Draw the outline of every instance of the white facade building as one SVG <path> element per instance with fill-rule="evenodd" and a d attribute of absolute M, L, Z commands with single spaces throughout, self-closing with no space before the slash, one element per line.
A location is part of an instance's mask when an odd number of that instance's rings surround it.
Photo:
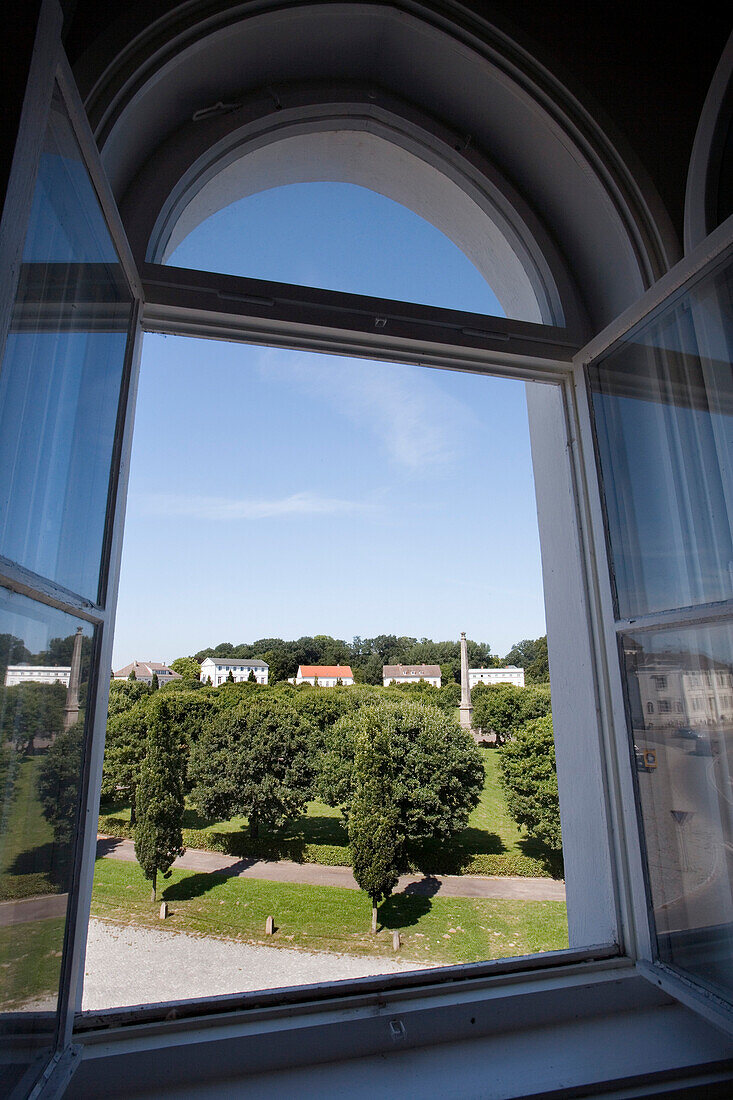
<path fill-rule="evenodd" d="M 383 665 L 383 686 L 387 686 L 392 683 L 416 683 L 422 680 L 436 687 L 441 688 L 441 670 L 439 665 L 420 664 L 416 665 L 399 665 Z"/>
<path fill-rule="evenodd" d="M 170 668 L 162 662 L 135 660 L 114 673 L 114 680 L 128 680 L 134 668 L 136 680 L 152 686 L 153 674 L 157 675 L 159 686 L 177 679 L 181 678 L 180 674 Z"/>
<path fill-rule="evenodd" d="M 350 666 L 299 666 L 295 679 L 295 684 L 308 683 L 315 686 L 330 687 L 338 686 L 338 680 L 344 686 L 354 685 L 353 671 Z"/>
<path fill-rule="evenodd" d="M 525 687 L 525 669 L 513 666 L 500 668 L 468 669 L 469 690 L 481 683 L 488 684 L 509 683 L 521 687 Z"/>
<path fill-rule="evenodd" d="M 5 686 L 13 686 L 28 682 L 35 682 L 51 684 L 58 682 L 68 688 L 71 671 L 70 666 L 38 666 L 25 664 L 7 666 L 5 678 Z"/>
<path fill-rule="evenodd" d="M 201 681 L 205 682 L 209 677 L 213 686 L 218 686 L 229 680 L 230 674 L 236 684 L 249 680 L 250 672 L 254 673 L 255 681 L 259 684 L 268 684 L 269 668 L 267 663 L 259 659 L 221 658 L 215 658 L 207 657 L 201 663 Z"/>

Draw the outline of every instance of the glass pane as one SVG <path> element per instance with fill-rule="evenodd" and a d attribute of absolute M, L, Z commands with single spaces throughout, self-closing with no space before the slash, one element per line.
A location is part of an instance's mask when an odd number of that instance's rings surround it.
<path fill-rule="evenodd" d="M 713 626 L 684 628 L 653 633 L 641 631 L 625 635 L 623 644 L 642 821 L 646 842 L 651 895 L 661 959 L 694 975 L 729 999 L 733 990 L 733 784 L 730 777 L 733 760 L 733 625 L 726 623 Z"/>
<path fill-rule="evenodd" d="M 97 599 L 112 449 L 131 307 L 130 294 L 59 94 L 54 98 L 33 201 L 13 319 L 0 372 L 0 553 L 86 597 Z"/>
<path fill-rule="evenodd" d="M 404 301 L 496 316 L 505 316 L 501 303 L 475 263 L 440 230 L 405 206 L 364 186 L 329 181 L 272 187 L 240 199 L 210 215 L 183 238 L 165 261 L 170 265 Z M 482 251 L 469 236 L 466 250 Z M 533 314 L 526 320 L 540 320 Z"/>
<path fill-rule="evenodd" d="M 731 376 L 731 267 L 709 276 L 675 304 L 590 368 L 592 398 L 620 618 L 661 610 L 733 598 L 732 480 L 733 438 L 733 380 Z"/>
<path fill-rule="evenodd" d="M 0 588 L 0 1029 L 7 1053 L 0 1064 L 0 1093 L 7 1095 L 14 1082 L 46 1055 L 54 1035 L 74 843 L 83 746 L 84 717 L 94 628 L 65 614 Z"/>

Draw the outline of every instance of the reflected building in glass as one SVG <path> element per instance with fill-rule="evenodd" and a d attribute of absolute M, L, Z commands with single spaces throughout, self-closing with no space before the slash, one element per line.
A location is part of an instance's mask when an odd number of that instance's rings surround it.
<path fill-rule="evenodd" d="M 641 826 L 648 859 L 648 886 L 660 960 L 689 973 L 728 998 L 733 990 L 733 626 L 730 603 L 733 592 L 733 381 L 731 374 L 731 271 L 725 266 L 638 329 L 589 369 L 598 457 L 616 602 L 616 613 Z"/>

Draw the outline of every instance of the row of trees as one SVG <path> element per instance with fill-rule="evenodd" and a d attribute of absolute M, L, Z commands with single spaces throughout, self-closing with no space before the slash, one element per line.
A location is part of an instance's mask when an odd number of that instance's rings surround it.
<path fill-rule="evenodd" d="M 150 880 L 165 872 L 182 849 L 181 819 L 186 792 L 205 817 L 222 820 L 241 815 L 248 819 L 251 838 L 303 812 L 307 801 L 315 796 L 341 810 L 347 827 L 355 877 L 376 906 L 393 888 L 401 871 L 430 862 L 435 845 L 448 842 L 465 826 L 483 784 L 481 753 L 455 720 L 456 684 L 440 690 L 426 684 L 317 690 L 306 685 L 269 687 L 248 684 L 188 687 L 181 680 L 154 693 L 144 684 L 123 681 L 112 683 L 103 794 L 128 799 L 133 806 L 138 857 Z M 474 689 L 475 708 L 486 728 L 495 729 L 501 748 L 500 764 L 510 812 L 532 835 L 559 852 L 560 835 L 549 690 L 497 685 Z"/>
<path fill-rule="evenodd" d="M 179 662 L 200 662 L 207 657 L 254 659 L 264 659 L 269 665 L 271 684 L 294 677 L 300 664 L 350 664 L 357 682 L 376 685 L 382 684 L 382 669 L 385 664 L 416 664 L 427 663 L 440 665 L 444 683 L 460 683 L 460 643 L 456 641 L 436 641 L 405 636 L 383 635 L 372 638 L 353 637 L 351 643 L 325 635 L 317 635 L 291 640 L 268 638 L 236 645 L 226 642 L 201 650 L 191 658 L 179 658 L 170 666 L 185 675 L 183 668 L 191 670 L 193 666 Z M 468 640 L 468 659 L 471 667 L 494 667 L 509 663 L 525 668 L 528 682 L 542 683 L 549 679 L 546 638 L 517 642 L 505 658 L 493 657 L 488 643 Z"/>
<path fill-rule="evenodd" d="M 138 858 L 155 891 L 156 875 L 167 872 L 183 845 L 181 825 L 185 793 L 205 817 L 222 820 L 241 815 L 247 817 L 251 837 L 257 840 L 263 827 L 272 828 L 301 813 L 314 796 L 341 810 L 347 826 L 356 877 L 375 905 L 389 893 L 402 870 L 419 863 L 431 844 L 447 841 L 464 827 L 483 787 L 481 752 L 455 719 L 453 709 L 423 702 L 424 691 L 379 688 L 315 689 L 242 684 L 190 690 L 171 684 L 154 693 L 139 683 L 122 682 L 112 687 L 102 795 L 129 798 L 134 808 L 134 833 Z M 374 814 L 384 823 L 375 831 L 372 827 Z"/>

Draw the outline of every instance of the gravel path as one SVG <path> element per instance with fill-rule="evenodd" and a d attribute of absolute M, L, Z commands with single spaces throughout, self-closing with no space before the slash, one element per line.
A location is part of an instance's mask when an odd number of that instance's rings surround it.
<path fill-rule="evenodd" d="M 386 957 L 354 956 L 251 945 L 233 941 L 90 919 L 82 1009 L 90 1011 L 196 997 L 203 997 L 420 969 L 420 964 Z"/>

